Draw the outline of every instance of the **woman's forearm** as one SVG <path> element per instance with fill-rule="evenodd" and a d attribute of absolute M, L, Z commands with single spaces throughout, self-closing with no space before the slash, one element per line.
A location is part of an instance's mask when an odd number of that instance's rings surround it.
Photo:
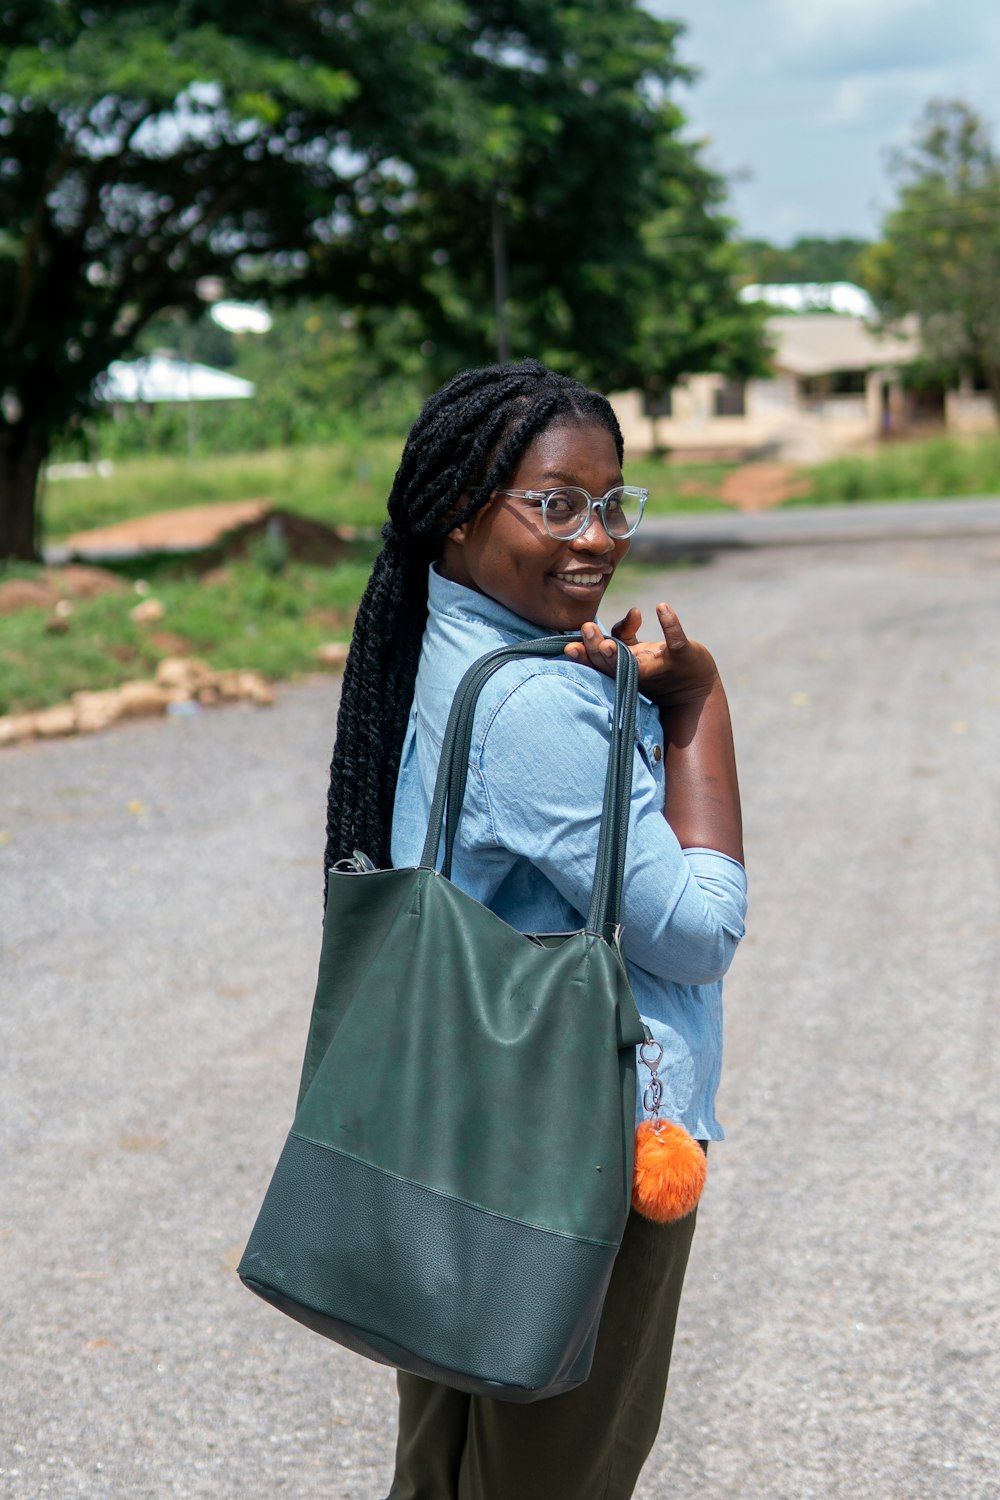
<path fill-rule="evenodd" d="M 683 848 L 702 847 L 716 850 L 743 863 L 742 819 L 731 722 L 725 691 L 718 678 L 706 695 L 693 701 L 660 710 L 665 742 L 666 793 L 663 813 Z"/>

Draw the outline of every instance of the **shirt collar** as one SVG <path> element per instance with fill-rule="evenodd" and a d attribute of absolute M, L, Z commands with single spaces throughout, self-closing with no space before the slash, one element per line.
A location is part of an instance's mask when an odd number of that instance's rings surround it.
<path fill-rule="evenodd" d="M 523 619 L 491 597 L 444 578 L 433 563 L 429 570 L 428 605 L 431 613 L 487 624 L 516 639 L 531 640 L 543 634 L 557 633 L 571 635 L 576 632 L 544 632 L 536 625 Z"/>

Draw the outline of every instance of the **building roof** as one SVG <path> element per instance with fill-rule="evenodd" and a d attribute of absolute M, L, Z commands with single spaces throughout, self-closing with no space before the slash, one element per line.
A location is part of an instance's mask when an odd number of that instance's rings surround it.
<path fill-rule="evenodd" d="M 920 342 L 912 329 L 899 335 L 877 333 L 860 317 L 831 314 L 802 314 L 798 315 L 777 315 L 768 319 L 767 329 L 774 348 L 774 364 L 777 369 L 801 376 L 810 376 L 842 371 L 863 371 L 909 363 L 920 356 Z"/>
<path fill-rule="evenodd" d="M 243 399 L 252 398 L 256 391 L 253 383 L 205 365 L 161 354 L 155 354 L 130 362 L 115 360 L 98 380 L 95 391 L 99 400 L 114 403 L 139 402 L 145 403 Z"/>

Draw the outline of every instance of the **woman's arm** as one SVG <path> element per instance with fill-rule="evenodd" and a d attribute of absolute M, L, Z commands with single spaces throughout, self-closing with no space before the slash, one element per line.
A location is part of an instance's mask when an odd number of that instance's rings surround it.
<path fill-rule="evenodd" d="M 674 611 L 665 603 L 659 603 L 656 611 L 663 635 L 662 642 L 639 642 L 640 612 L 633 607 L 612 630 L 613 639 L 605 638 L 595 622 L 583 625 L 584 646 L 567 645 L 566 654 L 611 676 L 619 641 L 631 650 L 639 666 L 639 689 L 659 708 L 665 743 L 666 796 L 663 812 L 682 848 L 708 847 L 743 863 L 742 823 L 732 730 L 727 699 L 714 659 L 704 646 L 687 638 Z"/>

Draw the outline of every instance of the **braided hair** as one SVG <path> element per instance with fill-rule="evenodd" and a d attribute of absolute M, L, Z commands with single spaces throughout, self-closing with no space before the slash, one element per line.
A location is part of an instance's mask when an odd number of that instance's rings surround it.
<path fill-rule="evenodd" d="M 531 440 L 559 419 L 597 421 L 611 433 L 621 462 L 624 442 L 609 401 L 575 380 L 555 373 L 534 359 L 462 371 L 428 399 L 408 436 L 388 501 L 389 519 L 382 531 L 384 541 L 359 607 L 344 675 L 328 796 L 326 869 L 360 849 L 381 868 L 390 866 L 390 832 L 396 782 L 428 610 L 428 569 L 450 531 L 472 517 L 510 477 Z"/>

